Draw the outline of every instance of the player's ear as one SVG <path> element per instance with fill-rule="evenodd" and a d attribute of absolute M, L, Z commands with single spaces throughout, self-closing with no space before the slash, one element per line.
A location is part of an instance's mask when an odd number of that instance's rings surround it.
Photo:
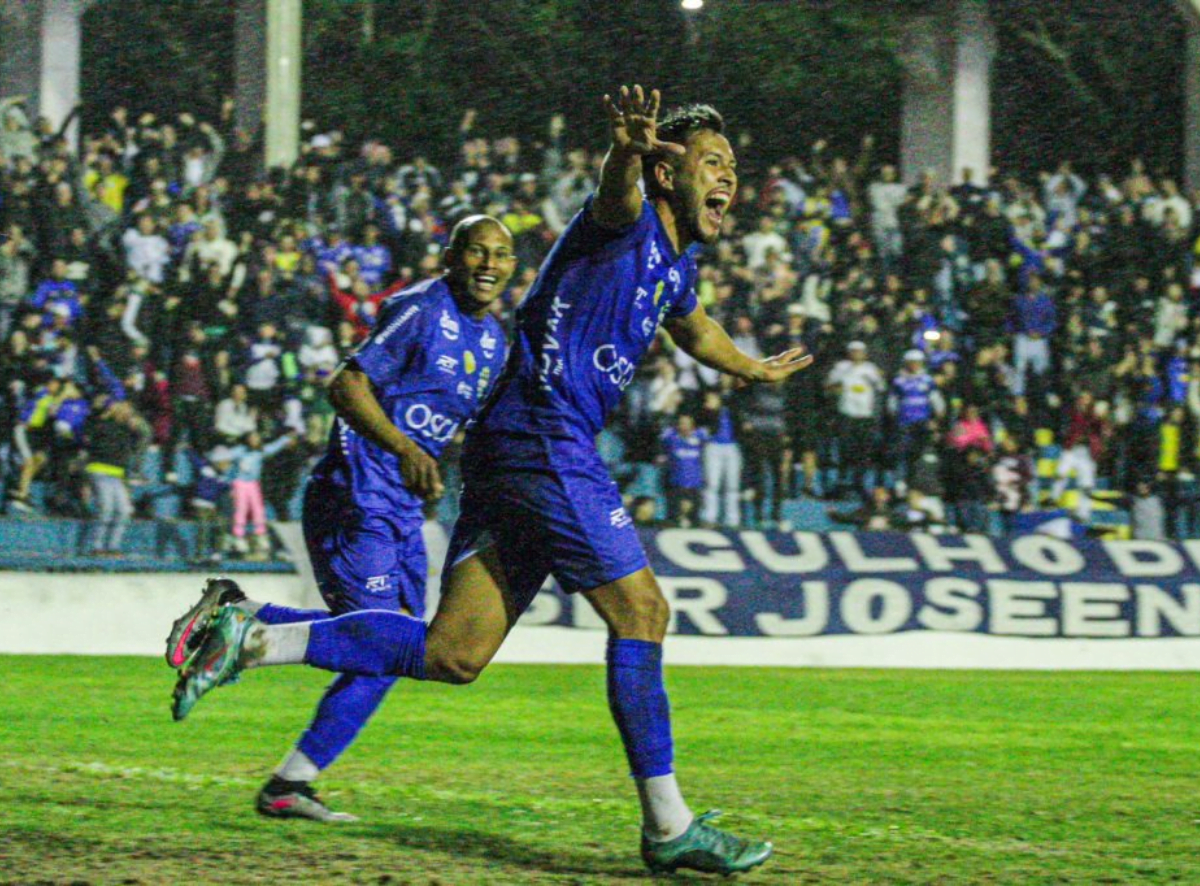
<path fill-rule="evenodd" d="M 656 184 L 659 190 L 665 192 L 673 192 L 674 188 L 674 174 L 675 170 L 670 161 L 664 158 L 659 160 L 654 164 L 653 171 Z"/>

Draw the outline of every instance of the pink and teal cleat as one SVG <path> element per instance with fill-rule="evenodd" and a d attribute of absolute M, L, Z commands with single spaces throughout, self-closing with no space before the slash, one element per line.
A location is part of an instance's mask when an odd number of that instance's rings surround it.
<path fill-rule="evenodd" d="M 176 721 L 184 719 L 203 696 L 216 687 L 236 681 L 243 665 L 242 658 L 243 648 L 251 628 L 262 623 L 235 606 L 224 606 L 207 631 L 201 645 L 185 664 L 173 693 L 172 713 Z"/>
<path fill-rule="evenodd" d="M 199 600 L 183 615 L 175 621 L 166 642 L 166 661 L 172 668 L 180 668 L 202 643 L 209 628 L 222 607 L 245 600 L 246 596 L 235 582 L 227 578 L 208 579 Z"/>

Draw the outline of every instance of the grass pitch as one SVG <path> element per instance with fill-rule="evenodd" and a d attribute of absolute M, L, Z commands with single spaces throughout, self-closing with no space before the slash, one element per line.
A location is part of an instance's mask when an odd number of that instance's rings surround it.
<path fill-rule="evenodd" d="M 441 884 L 608 884 L 646 882 L 637 852 L 637 805 L 605 701 L 601 667 L 496 666 L 471 688 L 399 684 L 358 742 L 319 783 L 332 806 L 361 815 L 361 823 L 337 826 L 263 820 L 251 808 L 259 784 L 302 729 L 328 676 L 302 667 L 258 671 L 205 699 L 185 723 L 173 724 L 167 707 L 173 676 L 159 659 L 0 657 L 0 883 L 166 884 L 305 883 Z M 1200 883 L 1197 682 L 1193 675 L 957 673 L 673 668 L 669 672 L 681 782 L 694 808 L 724 807 L 731 829 L 774 839 L 778 853 L 766 866 L 740 879 L 747 883 Z"/>

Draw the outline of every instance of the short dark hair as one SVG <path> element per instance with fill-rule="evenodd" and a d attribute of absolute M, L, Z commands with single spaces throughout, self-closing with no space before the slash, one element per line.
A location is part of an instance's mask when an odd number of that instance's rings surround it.
<path fill-rule="evenodd" d="M 659 140 L 665 142 L 683 144 L 694 134 L 703 130 L 708 130 L 721 135 L 725 127 L 724 119 L 716 109 L 707 104 L 689 104 L 668 110 L 661 118 L 656 126 L 656 133 Z M 655 166 L 663 157 L 662 153 L 643 156 L 643 177 L 647 194 L 652 196 L 657 192 L 658 188 L 653 172 Z"/>

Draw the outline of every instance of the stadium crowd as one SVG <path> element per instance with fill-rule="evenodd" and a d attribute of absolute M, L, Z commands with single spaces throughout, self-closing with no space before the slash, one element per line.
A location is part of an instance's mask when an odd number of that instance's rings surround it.
<path fill-rule="evenodd" d="M 737 389 L 662 340 L 631 383 L 613 431 L 618 474 L 633 488 L 641 465 L 658 465 L 666 507 L 647 497 L 633 502 L 638 519 L 689 525 L 787 526 L 783 502 L 802 496 L 842 500 L 829 509 L 835 520 L 876 529 L 944 525 L 967 531 L 1003 531 L 1024 511 L 1065 501 L 1086 524 L 1099 486 L 1125 494 L 1139 537 L 1176 537 L 1200 527 L 1200 505 L 1189 492 L 1200 440 L 1200 198 L 1139 164 L 1086 180 L 1066 161 L 1035 177 L 964 170 L 953 187 L 930 176 L 906 186 L 866 137 L 856 157 L 842 158 L 821 141 L 780 162 L 746 170 L 721 243 L 701 255 L 700 300 L 746 351 L 766 355 L 802 344 L 817 356 L 816 366 L 785 386 Z M 148 450 L 213 537 L 229 530 L 232 551 L 265 550 L 267 511 L 281 516 L 328 436 L 332 418 L 321 383 L 371 328 L 382 301 L 412 281 L 436 273 L 450 226 L 472 211 L 496 215 L 512 230 L 521 265 L 499 311 L 507 325 L 549 247 L 595 186 L 601 154 L 575 144 L 557 115 L 536 144 L 482 130 L 471 110 L 462 118 L 458 153 L 423 157 L 374 139 L 352 144 L 341 131 L 309 131 L 294 167 L 260 172 L 261 146 L 233 127 L 231 101 L 212 122 L 184 113 L 169 121 L 115 107 L 104 128 L 83 134 L 78 155 L 46 120 L 31 121 L 20 98 L 0 101 L 0 463 L 8 511 L 94 516 L 90 545 L 95 552 L 118 551 Z M 1054 479 L 1035 481 L 1046 429 L 1059 446 Z M 35 502 L 35 480 L 49 491 Z"/>

